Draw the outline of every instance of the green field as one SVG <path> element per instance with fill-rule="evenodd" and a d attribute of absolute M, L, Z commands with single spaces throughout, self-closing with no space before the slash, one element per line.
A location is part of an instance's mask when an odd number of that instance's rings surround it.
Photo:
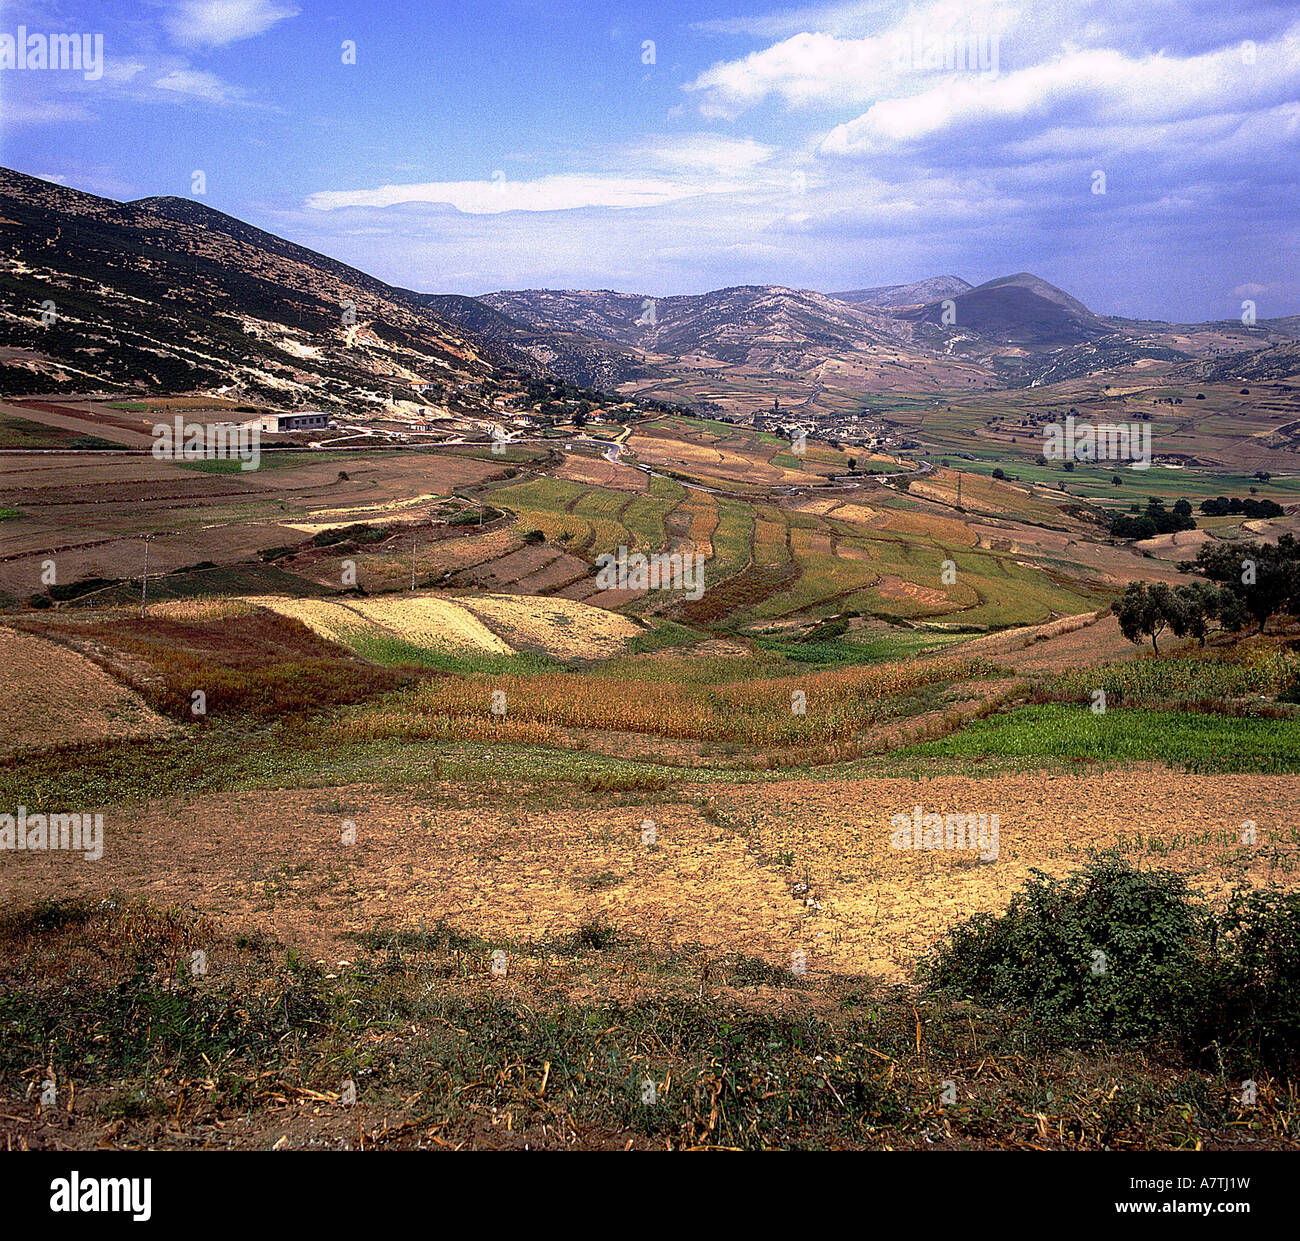
<path fill-rule="evenodd" d="M 1083 761 L 1111 764 L 1133 762 L 1161 762 L 1193 772 L 1300 773 L 1300 717 L 1265 719 L 1183 712 L 1113 709 L 1096 716 L 1087 706 L 1047 705 L 1027 707 L 977 721 L 954 735 L 897 752 L 898 761 L 909 757 L 978 760 L 992 770 L 1048 760 Z"/>

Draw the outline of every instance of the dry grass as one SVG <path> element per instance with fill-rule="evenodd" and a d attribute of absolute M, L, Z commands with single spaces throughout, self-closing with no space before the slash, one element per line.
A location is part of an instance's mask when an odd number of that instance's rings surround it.
<path fill-rule="evenodd" d="M 345 643 L 361 634 L 390 635 L 410 644 L 446 651 L 509 654 L 522 648 L 562 658 L 604 658 L 622 653 L 627 639 L 642 631 L 634 622 L 606 610 L 568 599 L 507 595 L 449 597 L 430 593 L 340 601 L 261 596 L 248 601 L 298 620 L 328 639 Z"/>
<path fill-rule="evenodd" d="M 255 610 L 253 603 L 240 599 L 226 599 L 211 597 L 197 597 L 186 599 L 170 600 L 151 605 L 149 609 L 149 615 L 163 619 L 185 622 L 210 621 L 249 615 Z"/>
<path fill-rule="evenodd" d="M 348 957 L 348 934 L 378 926 L 433 926 L 441 920 L 486 938 L 533 939 L 568 934 L 596 919 L 664 948 L 698 945 L 715 955 L 736 951 L 781 966 L 802 949 L 813 975 L 867 975 L 888 982 L 908 979 L 917 960 L 957 921 L 981 911 L 1001 911 L 1034 867 L 1059 875 L 1078 867 L 1091 849 L 1119 844 L 1140 862 L 1179 870 L 1216 901 L 1238 880 L 1296 886 L 1295 861 L 1285 850 L 1300 812 L 1300 786 L 1293 777 L 1182 775 L 1153 767 L 1044 780 L 1041 774 L 710 784 L 706 801 L 685 802 L 663 794 L 625 805 L 606 795 L 571 795 L 562 803 L 529 804 L 530 789 L 507 784 L 491 789 L 436 781 L 419 789 L 366 786 L 214 794 L 119 809 L 105 816 L 105 858 L 93 865 L 66 855 L 14 855 L 5 866 L 16 896 L 96 899 L 116 887 L 273 934 L 316 958 Z M 919 805 L 939 813 L 981 811 L 1000 815 L 999 856 L 988 866 L 953 851 L 902 851 L 891 848 L 891 817 Z M 1257 844 L 1244 845 L 1237 829 L 1247 817 L 1258 820 Z M 344 818 L 357 824 L 356 845 L 340 843 Z M 642 844 L 643 821 L 656 823 L 655 844 Z"/>
<path fill-rule="evenodd" d="M 159 737 L 176 729 L 150 708 L 137 693 L 119 684 L 87 658 L 59 644 L 0 625 L 0 716 L 0 753 L 101 740 Z"/>
<path fill-rule="evenodd" d="M 557 658 L 602 659 L 622 654 L 628 640 L 643 631 L 632 620 L 603 609 L 568 599 L 519 596 L 465 597 L 459 602 L 505 638 L 517 649 L 539 650 Z"/>
<path fill-rule="evenodd" d="M 655 660 L 653 679 L 581 673 L 503 674 L 442 678 L 416 686 L 399 697 L 354 711 L 338 723 L 339 735 L 355 740 L 442 738 L 455 735 L 490 736 L 525 743 L 558 744 L 561 729 L 586 729 L 754 746 L 819 746 L 848 743 L 886 718 L 882 700 L 978 674 L 979 668 L 966 661 L 926 660 L 913 663 L 847 667 L 741 681 L 701 682 L 698 661 Z M 492 714 L 493 696 L 504 693 L 504 714 Z"/>

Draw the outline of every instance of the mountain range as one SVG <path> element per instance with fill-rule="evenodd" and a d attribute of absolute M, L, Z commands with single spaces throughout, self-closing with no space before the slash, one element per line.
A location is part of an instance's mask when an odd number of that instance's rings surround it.
<path fill-rule="evenodd" d="M 513 290 L 473 297 L 401 289 L 187 198 L 149 198 L 120 203 L 8 170 L 0 172 L 0 310 L 8 342 L 0 354 L 0 393 L 64 390 L 217 391 L 275 405 L 365 405 L 409 397 L 412 383 L 433 383 L 471 413 L 481 392 L 515 374 L 554 375 L 584 387 L 683 401 L 702 409 L 744 413 L 773 400 L 813 413 L 843 409 L 874 393 L 931 392 L 1041 384 L 1124 368 L 1177 368 L 1192 376 L 1295 375 L 1300 318 L 1184 325 L 1103 316 L 1040 277 L 1022 272 L 974 285 L 955 275 L 830 294 L 776 285 L 750 285 L 668 297 L 608 290 Z"/>

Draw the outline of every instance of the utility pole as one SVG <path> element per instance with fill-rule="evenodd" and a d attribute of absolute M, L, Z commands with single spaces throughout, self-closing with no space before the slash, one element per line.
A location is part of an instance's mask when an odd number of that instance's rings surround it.
<path fill-rule="evenodd" d="M 416 539 L 413 535 L 412 544 L 411 577 L 411 589 L 413 593 L 416 588 Z"/>
<path fill-rule="evenodd" d="M 142 579 L 141 608 L 140 614 L 143 619 L 146 614 L 146 601 L 148 566 L 149 543 L 152 536 L 145 534 L 144 539 L 145 550 L 144 557 L 144 569 Z"/>

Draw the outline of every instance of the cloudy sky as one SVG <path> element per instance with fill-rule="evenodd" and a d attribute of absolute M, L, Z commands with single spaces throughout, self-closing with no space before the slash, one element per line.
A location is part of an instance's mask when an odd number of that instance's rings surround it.
<path fill-rule="evenodd" d="M 1100 312 L 1188 320 L 1238 317 L 1247 297 L 1263 316 L 1300 313 L 1300 14 L 1295 0 L 1115 0 L 852 3 L 783 8 L 750 0 L 179 0 L 51 0 L 0 5 L 0 65 L 6 34 L 102 34 L 103 70 L 0 68 L 0 163 L 116 199 L 165 194 L 197 197 L 212 206 L 410 288 L 471 293 L 519 287 L 588 287 L 664 295 L 745 283 L 774 283 L 832 291 L 954 273 L 974 282 L 1025 269 L 1060 285 Z"/>

